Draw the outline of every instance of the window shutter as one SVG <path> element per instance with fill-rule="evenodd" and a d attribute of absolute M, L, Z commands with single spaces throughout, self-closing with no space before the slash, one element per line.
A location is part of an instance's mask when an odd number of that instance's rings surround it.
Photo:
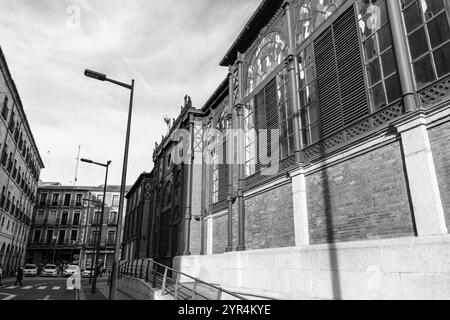
<path fill-rule="evenodd" d="M 272 144 L 271 142 L 272 138 L 272 134 L 271 130 L 279 130 L 279 112 L 278 103 L 276 82 L 276 78 L 270 82 L 265 89 L 265 101 L 266 111 L 267 135 L 267 147 L 268 157 L 271 157 L 273 151 L 274 155 L 278 155 L 279 149 L 279 142 L 276 143 L 276 150 L 272 150 Z"/>
<path fill-rule="evenodd" d="M 358 26 L 355 17 L 354 7 L 352 7 L 338 19 L 334 24 L 335 41 L 337 58 L 337 64 L 341 97 L 342 110 L 344 126 L 349 124 L 362 117 L 369 114 L 369 109 L 366 97 L 365 86 L 358 31 Z"/>
<path fill-rule="evenodd" d="M 255 167 L 256 172 L 260 171 L 261 165 L 259 158 L 260 153 L 261 155 L 261 144 L 267 144 L 267 139 L 263 134 L 260 139 L 261 130 L 266 130 L 267 128 L 266 114 L 265 105 L 265 97 L 264 90 L 263 90 L 255 96 L 255 125 L 256 137 L 257 155 L 257 159 Z M 264 138 L 264 140 L 261 139 Z"/>
<path fill-rule="evenodd" d="M 340 107 L 340 101 L 338 85 L 338 79 L 333 41 L 333 35 L 332 28 L 330 25 L 314 42 L 315 55 L 316 61 L 317 83 L 319 95 L 320 111 L 322 134 L 324 137 L 342 127 L 342 117 Z"/>
<path fill-rule="evenodd" d="M 222 149 L 223 155 L 223 163 L 219 165 L 219 191 L 218 198 L 219 202 L 227 199 L 228 191 L 228 174 L 227 153 L 227 142 L 225 137 L 224 136 Z"/>
<path fill-rule="evenodd" d="M 318 92 L 319 96 L 322 136 L 325 137 L 369 113 L 365 90 L 364 78 L 360 52 L 357 21 L 356 21 L 354 8 L 353 6 L 342 15 L 314 41 L 314 45 L 316 64 Z"/>

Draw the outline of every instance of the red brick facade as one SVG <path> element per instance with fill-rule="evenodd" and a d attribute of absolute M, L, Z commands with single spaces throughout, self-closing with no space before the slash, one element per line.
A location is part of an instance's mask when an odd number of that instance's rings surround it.
<path fill-rule="evenodd" d="M 404 171 L 400 145 L 398 141 L 306 176 L 307 186 L 310 239 L 312 244 L 396 237 L 414 235 L 414 227 Z"/>

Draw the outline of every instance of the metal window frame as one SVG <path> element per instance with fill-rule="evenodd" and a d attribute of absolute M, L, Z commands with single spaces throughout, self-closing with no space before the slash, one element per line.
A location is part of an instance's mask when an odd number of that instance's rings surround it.
<path fill-rule="evenodd" d="M 439 16 L 443 13 L 445 13 L 449 27 L 450 29 L 450 5 L 448 1 L 443 1 L 444 7 L 443 9 L 433 16 L 433 18 L 427 21 L 421 5 L 418 0 L 415 0 L 403 7 L 400 2 L 400 7 L 402 12 L 402 16 L 401 18 L 404 26 L 406 26 L 405 20 L 405 16 L 404 11 L 417 3 L 421 14 L 422 22 L 420 25 L 409 32 L 404 28 L 406 38 L 407 38 L 408 53 L 412 70 L 414 77 L 414 83 L 416 91 L 423 89 L 433 83 L 443 79 L 448 76 L 450 72 L 440 77 L 438 77 L 436 65 L 434 57 L 434 52 L 446 45 L 450 43 L 450 39 L 449 39 L 433 49 L 431 43 L 430 36 L 428 30 L 428 24 Z M 431 81 L 423 84 L 419 86 L 417 82 L 416 76 L 414 68 L 414 63 L 422 59 L 427 56 L 430 56 L 434 79 Z M 424 29 L 427 42 L 427 51 L 413 60 L 411 53 L 411 49 L 409 41 L 409 36 L 416 32 L 423 27 Z"/>

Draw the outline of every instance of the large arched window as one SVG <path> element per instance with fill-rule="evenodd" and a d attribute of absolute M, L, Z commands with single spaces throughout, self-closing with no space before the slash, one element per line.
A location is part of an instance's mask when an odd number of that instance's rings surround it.
<path fill-rule="evenodd" d="M 258 46 L 249 65 L 247 77 L 247 94 L 251 93 L 275 68 L 283 62 L 287 55 L 287 44 L 283 36 L 280 32 L 274 31 L 265 36 L 261 41 Z"/>
<path fill-rule="evenodd" d="M 296 24 L 296 42 L 298 46 L 306 39 L 323 23 L 341 6 L 344 1 L 342 0 L 300 0 L 299 3 L 300 8 L 298 12 Z"/>

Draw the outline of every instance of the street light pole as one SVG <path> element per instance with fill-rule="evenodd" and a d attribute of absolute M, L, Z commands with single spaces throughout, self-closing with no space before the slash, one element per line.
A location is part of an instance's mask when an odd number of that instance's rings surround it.
<path fill-rule="evenodd" d="M 85 72 L 85 76 L 101 81 L 107 81 L 131 90 L 130 97 L 128 116 L 127 128 L 125 145 L 123 166 L 119 205 L 118 219 L 116 237 L 114 255 L 114 259 L 111 277 L 111 284 L 109 296 L 109 300 L 115 300 L 117 287 L 118 267 L 120 260 L 120 254 L 122 221 L 124 201 L 126 180 L 128 158 L 129 144 L 131 125 L 135 80 L 132 79 L 131 85 L 107 78 L 105 74 L 86 69 Z"/>
<path fill-rule="evenodd" d="M 99 231 L 97 235 L 97 239 L 95 261 L 95 268 L 94 279 L 93 277 L 91 292 L 94 294 L 96 291 L 96 281 L 98 274 L 98 264 L 101 241 L 102 230 L 104 215 L 106 192 L 109 167 L 111 163 L 111 161 L 107 161 L 107 163 L 105 164 L 95 162 L 91 160 L 85 159 L 81 159 L 82 162 L 98 165 L 106 168 L 105 179 L 104 187 L 103 192 L 102 211 L 100 220 Z"/>
<path fill-rule="evenodd" d="M 130 90 L 131 90 L 129 107 L 127 128 L 124 155 L 121 186 L 119 201 L 119 207 L 118 220 L 115 245 L 114 257 L 113 268 L 112 266 L 111 284 L 109 296 L 109 300 L 115 300 L 117 288 L 118 271 L 118 267 L 120 262 L 120 254 L 121 239 L 122 225 L 123 213 L 125 190 L 127 170 L 130 133 L 131 127 L 132 112 L 135 80 L 133 78 Z"/>

